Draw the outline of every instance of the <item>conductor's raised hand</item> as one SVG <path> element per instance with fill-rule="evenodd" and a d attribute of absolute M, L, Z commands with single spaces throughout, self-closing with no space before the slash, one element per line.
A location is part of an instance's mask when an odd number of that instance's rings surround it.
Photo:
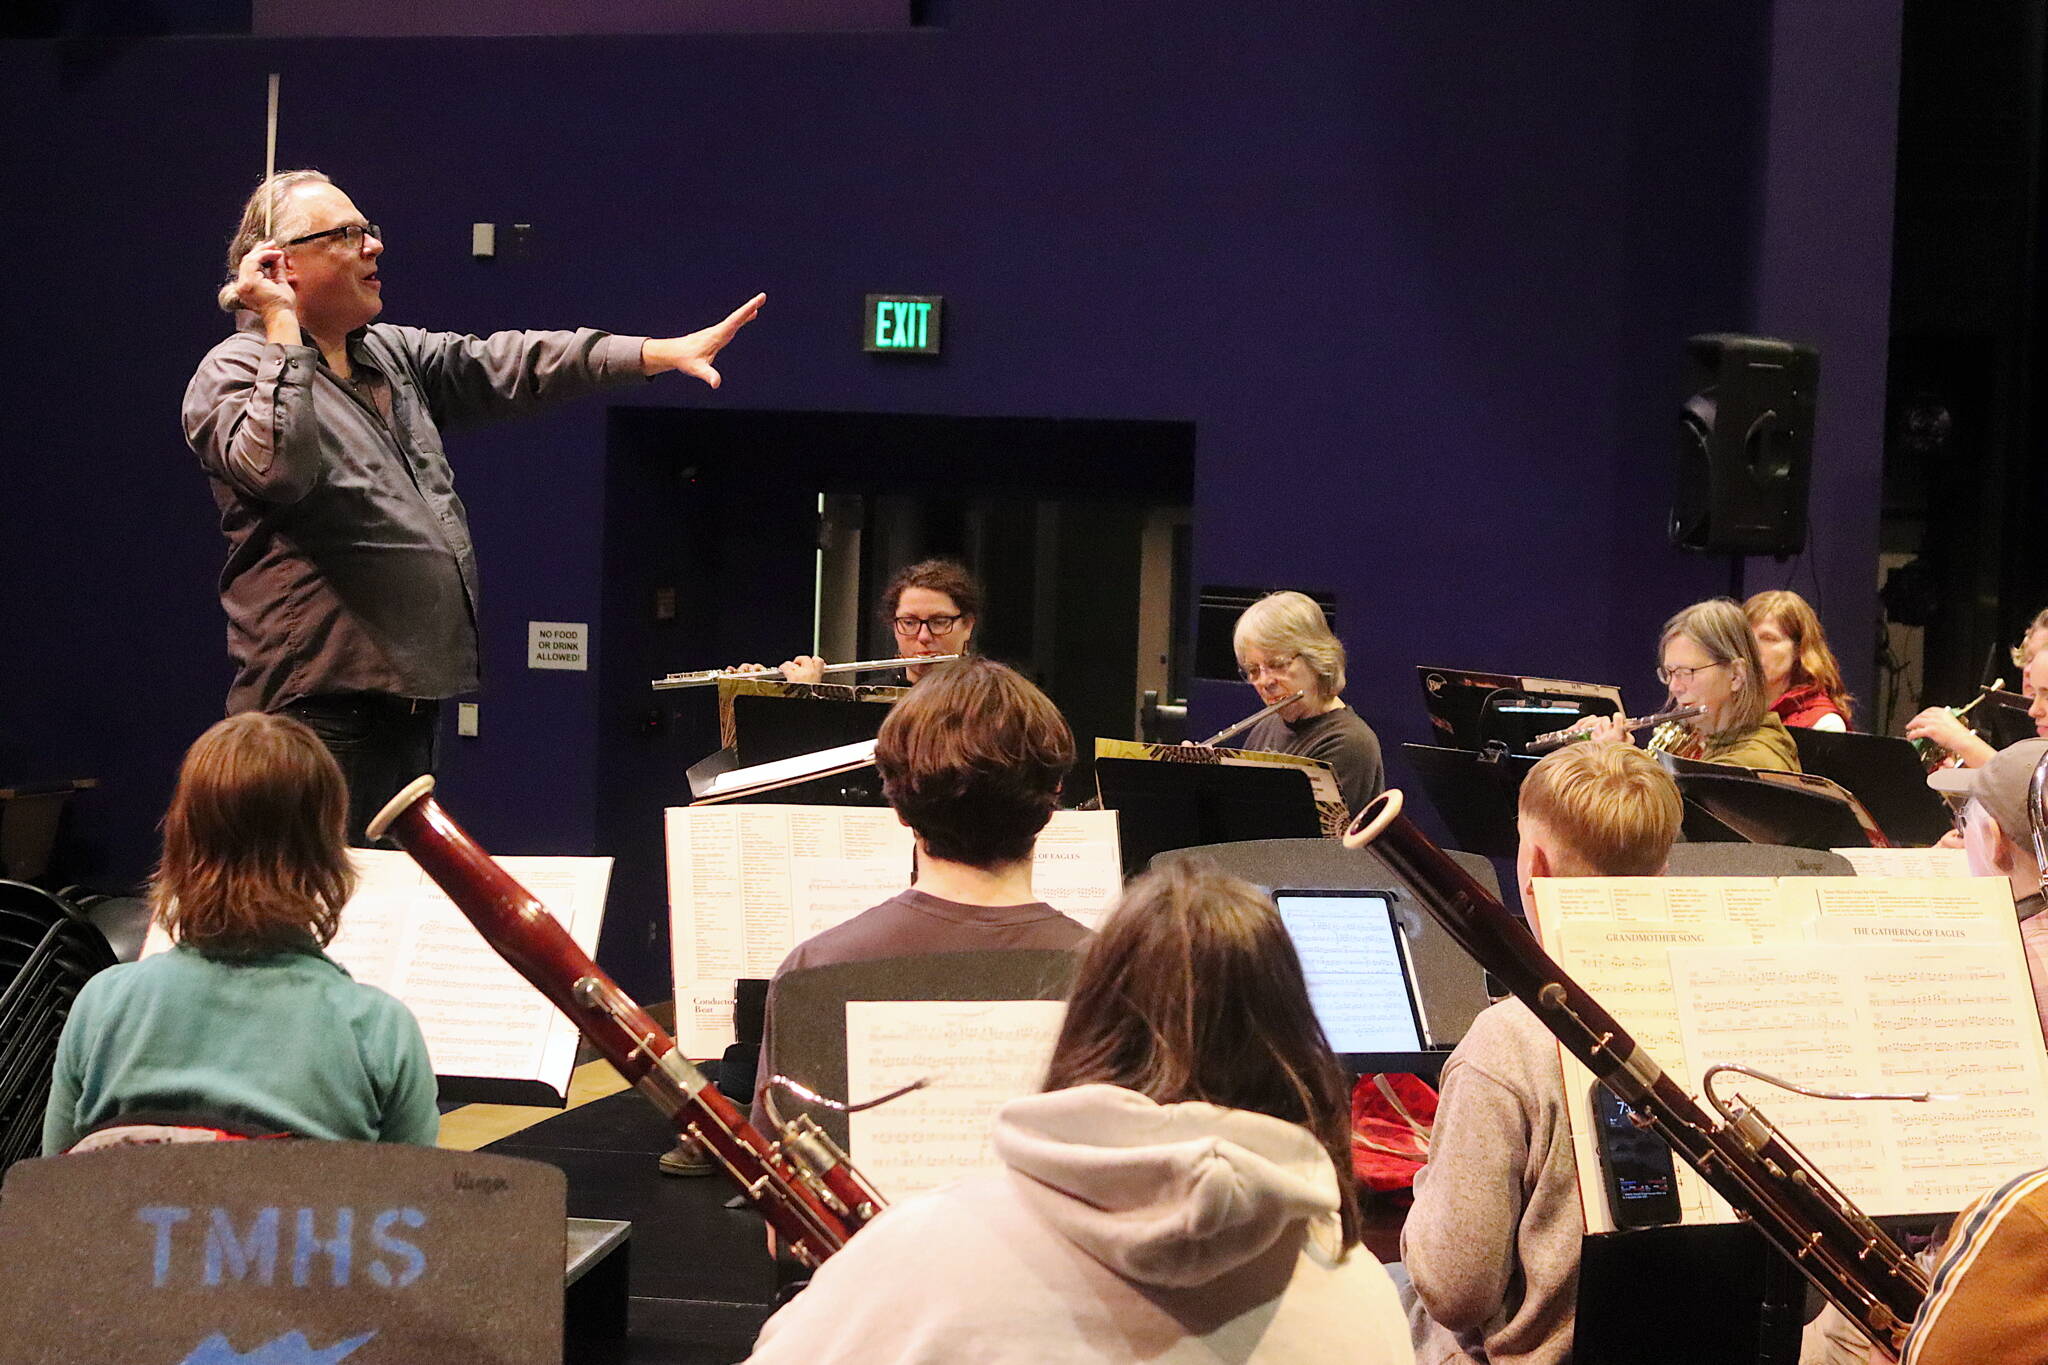
<path fill-rule="evenodd" d="M 277 313 L 296 313 L 296 291 L 286 279 L 285 252 L 276 243 L 267 241 L 258 244 L 243 257 L 237 268 L 236 282 L 236 299 L 240 306 L 268 320 Z"/>
<path fill-rule="evenodd" d="M 672 370 L 695 376 L 714 389 L 720 385 L 722 378 L 712 362 L 740 329 L 754 318 L 765 301 L 765 294 L 757 294 L 717 324 L 681 337 L 647 340 L 643 346 L 642 359 L 644 373 L 653 375 Z"/>

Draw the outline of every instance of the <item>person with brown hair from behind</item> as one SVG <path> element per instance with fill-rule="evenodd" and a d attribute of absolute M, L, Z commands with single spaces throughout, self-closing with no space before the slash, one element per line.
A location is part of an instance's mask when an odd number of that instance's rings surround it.
<path fill-rule="evenodd" d="M 350 976 L 325 953 L 357 881 L 344 836 L 347 799 L 340 767 L 310 728 L 286 716 L 252 710 L 216 723 L 187 752 L 163 826 L 163 854 L 150 891 L 154 914 L 176 946 L 138 962 L 111 967 L 86 982 L 64 1024 L 44 1126 L 44 1154 L 64 1152 L 89 1133 L 145 1115 L 158 1124 L 235 1133 L 434 1145 L 438 1133 L 437 1082 L 419 1026 L 403 1002 Z"/>
<path fill-rule="evenodd" d="M 820 1268 L 813 1282 L 763 1327 L 751 1365 L 1021 1365 L 1063 1361 L 1069 1365 L 1408 1365 L 1412 1356 L 1394 1285 L 1361 1244 L 1351 1174 L 1348 1084 L 1316 1018 L 1295 949 L 1273 904 L 1252 886 L 1200 864 L 1176 863 L 1137 879 L 1081 958 L 1041 1092 L 1009 1101 L 995 1118 L 991 1144 L 1001 1167 L 895 1203 Z"/>
<path fill-rule="evenodd" d="M 772 1129 L 759 1088 L 771 1075 L 778 984 L 791 970 L 908 955 L 1011 949 L 1074 949 L 1090 935 L 1084 926 L 1034 897 L 1031 865 L 1037 836 L 1050 819 L 1075 752 L 1071 731 L 1055 705 L 1034 685 L 1008 666 L 975 656 L 937 666 L 891 709 L 878 734 L 874 758 L 888 803 L 915 837 L 918 870 L 911 888 L 797 945 L 776 970 L 768 992 L 752 1122 L 765 1133 Z M 680 1175 L 708 1170 L 686 1140 L 663 1158 L 663 1170 Z"/>

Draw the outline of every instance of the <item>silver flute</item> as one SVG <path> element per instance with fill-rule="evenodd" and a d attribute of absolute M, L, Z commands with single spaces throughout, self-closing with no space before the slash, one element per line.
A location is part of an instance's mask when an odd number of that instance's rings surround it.
<path fill-rule="evenodd" d="M 652 686 L 656 691 L 714 685 L 727 680 L 784 679 L 781 668 L 763 669 L 729 669 L 674 673 L 653 681 Z M 825 665 L 822 671 L 826 674 L 893 670 L 915 665 L 929 665 L 957 660 L 964 656 L 955 653 L 937 655 L 902 657 L 881 660 L 857 661 Z"/>

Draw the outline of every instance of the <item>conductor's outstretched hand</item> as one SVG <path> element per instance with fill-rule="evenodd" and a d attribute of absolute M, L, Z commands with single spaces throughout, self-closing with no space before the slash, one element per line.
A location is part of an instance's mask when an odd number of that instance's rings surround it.
<path fill-rule="evenodd" d="M 720 385 L 722 378 L 712 362 L 739 330 L 756 316 L 766 298 L 765 294 L 757 294 L 717 324 L 681 337 L 647 340 L 643 345 L 642 360 L 644 372 L 650 376 L 671 370 L 695 376 L 714 389 Z"/>

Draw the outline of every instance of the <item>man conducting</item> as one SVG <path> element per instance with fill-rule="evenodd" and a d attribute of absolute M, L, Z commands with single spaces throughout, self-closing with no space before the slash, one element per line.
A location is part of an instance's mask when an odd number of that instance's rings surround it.
<path fill-rule="evenodd" d="M 251 196 L 227 255 L 232 278 L 218 293 L 222 308 L 237 315 L 237 331 L 206 354 L 187 388 L 182 413 L 185 435 L 209 477 L 230 549 L 219 584 L 236 671 L 226 709 L 287 711 L 312 727 L 338 759 L 349 784 L 351 839 L 402 783 L 432 769 L 438 702 L 478 687 L 477 569 L 463 504 L 454 491 L 440 430 L 511 415 L 674 369 L 718 386 L 713 359 L 765 301 L 758 295 L 712 327 L 668 340 L 618 336 L 592 330 L 501 332 L 482 338 L 372 322 L 381 311 L 382 234 L 325 175 L 304 169 L 271 176 Z"/>

